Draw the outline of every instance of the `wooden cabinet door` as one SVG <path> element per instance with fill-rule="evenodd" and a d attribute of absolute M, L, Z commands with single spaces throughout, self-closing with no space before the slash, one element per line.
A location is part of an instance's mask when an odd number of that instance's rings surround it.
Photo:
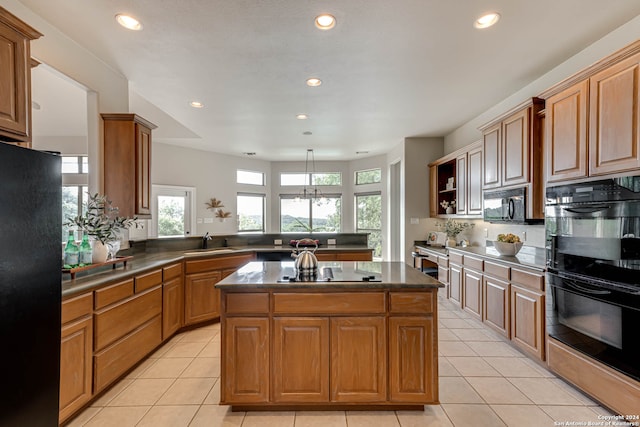
<path fill-rule="evenodd" d="M 329 319 L 325 317 L 284 317 L 273 319 L 273 361 L 272 378 L 273 402 L 329 402 Z"/>
<path fill-rule="evenodd" d="M 432 351 L 435 340 L 435 325 L 432 317 L 389 317 L 389 388 L 390 392 L 389 401 L 394 402 L 408 402 L 423 403 L 436 402 L 438 398 L 437 387 L 435 383 L 436 379 L 435 359 L 437 355 Z"/>
<path fill-rule="evenodd" d="M 590 175 L 597 175 L 621 172 L 640 168 L 640 54 L 637 54 L 596 74 L 590 78 L 589 102 L 590 111 L 589 130 L 589 139 Z"/>
<path fill-rule="evenodd" d="M 92 384 L 93 326 L 92 317 L 86 317 L 75 322 L 63 326 L 61 332 L 60 361 L 60 378 L 59 417 L 60 421 L 65 420 L 86 404 L 92 398 Z"/>
<path fill-rule="evenodd" d="M 501 158 L 502 164 L 502 186 L 522 184 L 529 182 L 529 163 L 530 129 L 529 116 L 531 109 L 526 108 L 510 116 L 502 122 L 502 154 Z"/>
<path fill-rule="evenodd" d="M 511 328 L 512 342 L 524 350 L 539 358 L 540 360 L 544 360 L 544 333 L 545 329 L 544 308 L 544 294 L 531 290 L 523 288 L 512 283 L 511 286 Z"/>
<path fill-rule="evenodd" d="M 136 137 L 135 142 L 136 164 L 135 168 L 136 184 L 135 193 L 136 201 L 136 215 L 151 215 L 151 132 L 149 128 L 136 122 Z"/>
<path fill-rule="evenodd" d="M 467 184 L 467 213 L 471 215 L 474 214 L 482 214 L 483 210 L 482 177 L 482 148 L 478 147 L 469 151 L 467 160 L 468 164 Z"/>
<path fill-rule="evenodd" d="M 31 140 L 31 78 L 30 55 L 30 38 L 37 38 L 41 35 L 9 13 L 3 13 L 3 21 L 0 25 L 0 63 L 3 67 L 0 71 L 0 141 L 15 141 L 20 145 L 29 147 Z M 19 28 L 22 33 L 11 27 Z M 31 34 L 29 38 L 23 34 Z M 5 22 L 9 22 L 11 26 L 6 25 Z"/>
<path fill-rule="evenodd" d="M 433 165 L 429 167 L 429 213 L 430 217 L 437 217 L 438 213 L 438 170 L 437 165 Z"/>
<path fill-rule="evenodd" d="M 450 264 L 449 272 L 449 276 L 450 298 L 454 301 L 459 305 L 461 305 L 462 299 L 462 267 L 454 264 Z"/>
<path fill-rule="evenodd" d="M 484 189 L 500 187 L 502 185 L 501 178 L 501 123 L 499 123 L 484 131 L 483 140 L 483 186 Z"/>
<path fill-rule="evenodd" d="M 467 153 L 457 157 L 456 162 L 456 214 L 467 214 L 467 185 L 468 179 L 467 172 Z"/>
<path fill-rule="evenodd" d="M 269 319 L 265 317 L 242 318 L 228 317 L 225 321 L 225 328 L 223 332 L 223 342 L 222 361 L 224 368 L 222 372 L 221 402 L 225 404 L 248 403 L 265 403 L 269 401 Z"/>
<path fill-rule="evenodd" d="M 464 268 L 463 273 L 463 298 L 462 300 L 464 309 L 470 312 L 479 318 L 482 318 L 482 274 L 475 271 Z"/>
<path fill-rule="evenodd" d="M 587 127 L 589 80 L 584 80 L 550 97 L 546 101 L 545 134 L 545 142 L 546 178 L 547 182 L 552 182 L 587 177 Z"/>
<path fill-rule="evenodd" d="M 490 277 L 485 275 L 483 279 L 483 314 L 482 318 L 483 322 L 494 329 L 505 337 L 510 338 L 510 308 L 509 304 L 510 298 L 510 284 L 505 281 Z"/>
<path fill-rule="evenodd" d="M 163 309 L 162 316 L 163 320 L 162 337 L 163 341 L 167 339 L 182 327 L 184 315 L 184 290 L 182 277 L 178 277 L 163 283 Z"/>
<path fill-rule="evenodd" d="M 220 315 L 220 291 L 214 287 L 214 284 L 221 280 L 221 274 L 218 270 L 211 272 L 191 274 L 185 276 L 185 292 L 184 296 L 185 300 L 185 313 L 184 324 L 188 325 L 215 318 Z"/>
<path fill-rule="evenodd" d="M 330 336 L 331 356 L 330 370 L 331 393 L 330 398 L 332 402 L 384 402 L 387 398 L 387 367 L 386 326 L 384 317 L 345 317 L 341 318 L 331 318 L 331 332 Z"/>

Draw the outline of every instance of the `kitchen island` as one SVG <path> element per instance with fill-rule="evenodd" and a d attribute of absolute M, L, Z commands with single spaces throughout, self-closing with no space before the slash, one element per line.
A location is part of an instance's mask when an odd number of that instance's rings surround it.
<path fill-rule="evenodd" d="M 371 262 L 319 262 L 317 281 L 298 281 L 291 262 L 251 262 L 215 285 L 221 292 L 221 404 L 232 405 L 234 410 L 344 409 L 422 409 L 424 404 L 438 404 L 437 293 L 441 283 L 401 262 Z"/>

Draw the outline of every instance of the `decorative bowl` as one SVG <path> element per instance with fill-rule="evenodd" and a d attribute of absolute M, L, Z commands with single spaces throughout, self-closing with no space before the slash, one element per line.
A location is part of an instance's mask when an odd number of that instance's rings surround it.
<path fill-rule="evenodd" d="M 496 241 L 494 241 L 493 244 L 495 248 L 501 255 L 508 256 L 515 256 L 519 252 L 523 245 L 523 242 L 511 243 Z"/>

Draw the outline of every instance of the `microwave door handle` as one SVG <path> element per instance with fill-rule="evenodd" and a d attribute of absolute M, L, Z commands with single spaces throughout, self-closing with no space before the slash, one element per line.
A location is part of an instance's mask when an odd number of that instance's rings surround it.
<path fill-rule="evenodd" d="M 580 286 L 574 282 L 572 281 L 565 280 L 564 283 L 569 287 L 584 293 L 595 295 L 607 295 L 611 294 L 611 291 L 605 290 L 595 290 L 587 288 Z"/>
<path fill-rule="evenodd" d="M 514 218 L 515 210 L 515 204 L 514 200 L 510 198 L 508 202 L 508 219 L 512 220 Z"/>
<path fill-rule="evenodd" d="M 577 214 L 587 214 L 594 213 L 607 210 L 611 208 L 611 206 L 609 205 L 598 205 L 600 206 L 580 207 L 573 207 L 575 208 L 563 207 L 562 209 L 568 212 L 574 213 Z"/>

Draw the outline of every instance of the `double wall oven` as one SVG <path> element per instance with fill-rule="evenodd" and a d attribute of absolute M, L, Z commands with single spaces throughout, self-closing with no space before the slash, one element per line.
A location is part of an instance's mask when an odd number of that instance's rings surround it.
<path fill-rule="evenodd" d="M 547 241 L 547 331 L 549 336 L 633 378 L 640 380 L 640 280 L 640 175 L 548 188 L 546 193 L 545 222 Z"/>

